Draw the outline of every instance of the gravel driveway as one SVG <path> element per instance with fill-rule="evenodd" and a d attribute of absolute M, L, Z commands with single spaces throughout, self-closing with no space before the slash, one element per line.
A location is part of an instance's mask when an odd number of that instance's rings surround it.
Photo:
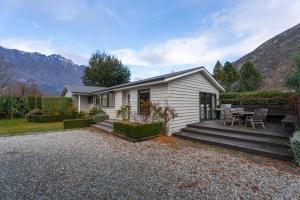
<path fill-rule="evenodd" d="M 128 142 L 108 134 L 93 132 L 89 130 L 70 131 L 36 134 L 23 136 L 5 137 L 0 137 L 0 199 L 300 199 L 300 168 L 291 163 L 283 162 L 226 149 L 177 139 L 173 139 L 171 143 L 159 139 L 137 143 Z"/>

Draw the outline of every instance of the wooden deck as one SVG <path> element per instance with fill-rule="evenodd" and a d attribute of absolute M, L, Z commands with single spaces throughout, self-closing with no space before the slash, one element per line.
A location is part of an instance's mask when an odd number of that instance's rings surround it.
<path fill-rule="evenodd" d="M 289 161 L 293 160 L 293 156 L 289 144 L 289 140 L 291 135 L 285 132 L 280 123 L 266 123 L 266 129 L 259 127 L 255 129 L 248 127 L 236 125 L 232 127 L 229 125 L 223 125 L 220 120 L 214 120 L 210 121 L 205 121 L 197 123 L 189 124 L 179 132 L 173 134 L 174 136 L 182 138 L 196 141 L 211 144 L 255 154 L 268 157 Z"/>
<path fill-rule="evenodd" d="M 193 124 L 193 125 L 197 126 L 198 125 L 202 127 L 209 127 L 218 129 L 229 130 L 239 131 L 243 132 L 258 133 L 272 135 L 284 136 L 288 136 L 291 137 L 291 135 L 287 132 L 282 127 L 280 123 L 265 123 L 266 129 L 264 129 L 261 127 L 257 127 L 254 129 L 251 127 L 245 127 L 243 124 L 242 126 L 236 125 L 232 127 L 229 125 L 223 125 L 221 121 L 222 120 L 211 120 L 209 121 L 205 121 Z"/>

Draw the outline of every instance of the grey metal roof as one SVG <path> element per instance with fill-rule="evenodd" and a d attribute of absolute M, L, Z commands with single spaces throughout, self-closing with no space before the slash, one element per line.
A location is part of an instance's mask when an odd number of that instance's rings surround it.
<path fill-rule="evenodd" d="M 93 92 L 100 91 L 108 88 L 104 87 L 100 87 L 90 86 L 74 85 L 65 85 L 63 90 L 62 93 L 63 96 L 66 92 L 66 90 L 67 90 L 73 93 L 88 94 L 95 93 Z"/>
<path fill-rule="evenodd" d="M 122 84 L 107 88 L 107 89 L 96 91 L 94 92 L 99 92 L 112 90 L 124 87 L 133 86 L 141 84 L 149 83 L 163 80 L 169 78 L 170 78 L 187 73 L 196 70 L 205 68 L 203 67 L 195 67 L 197 68 L 193 68 L 176 72 L 171 73 L 163 75 L 153 77 L 141 80 L 136 81 L 123 84 Z"/>

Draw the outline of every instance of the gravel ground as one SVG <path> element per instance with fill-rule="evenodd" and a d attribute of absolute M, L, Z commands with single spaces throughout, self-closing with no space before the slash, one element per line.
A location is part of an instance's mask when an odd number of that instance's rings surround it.
<path fill-rule="evenodd" d="M 0 199 L 300 199 L 300 168 L 291 163 L 283 162 L 226 149 L 178 139 L 158 139 L 137 143 L 132 143 L 108 134 L 94 132 L 90 130 L 67 131 L 9 137 L 0 137 Z"/>

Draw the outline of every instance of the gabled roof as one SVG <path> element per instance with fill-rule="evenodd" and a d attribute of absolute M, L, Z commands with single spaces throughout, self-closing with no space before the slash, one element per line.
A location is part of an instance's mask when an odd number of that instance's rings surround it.
<path fill-rule="evenodd" d="M 96 92 L 99 91 L 100 91 L 108 88 L 104 87 L 100 87 L 90 86 L 74 85 L 65 85 L 61 93 L 61 96 L 65 95 L 67 91 L 69 91 L 74 94 L 91 94 Z"/>
<path fill-rule="evenodd" d="M 176 72 L 171 73 L 154 77 L 141 80 L 127 83 L 118 85 L 97 91 L 94 93 L 99 93 L 111 91 L 116 90 L 141 86 L 159 83 L 165 83 L 172 80 L 191 74 L 198 72 L 202 72 L 203 75 L 220 91 L 225 91 L 224 89 L 211 75 L 204 67 L 195 67 L 197 68 L 193 68 Z"/>

